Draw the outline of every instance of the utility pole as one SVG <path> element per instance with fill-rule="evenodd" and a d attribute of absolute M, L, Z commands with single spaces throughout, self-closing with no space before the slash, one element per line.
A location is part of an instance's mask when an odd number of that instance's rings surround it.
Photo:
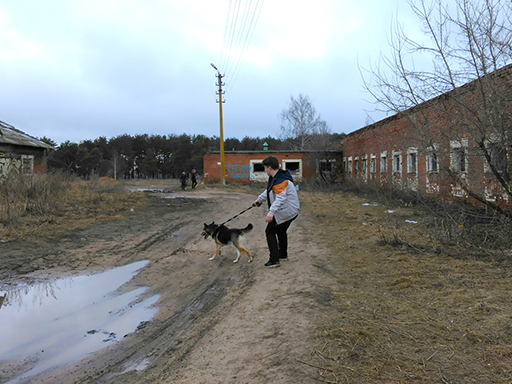
<path fill-rule="evenodd" d="M 219 100 L 218 101 L 219 105 L 220 127 L 220 142 L 221 164 L 221 169 L 220 180 L 223 186 L 225 186 L 225 174 L 224 151 L 223 128 L 223 121 L 222 106 L 223 102 L 222 97 L 223 93 L 222 88 L 223 85 L 222 80 L 223 77 L 215 65 L 212 62 L 211 65 L 217 72 L 218 84 L 216 84 L 219 88 L 217 92 L 219 96 Z"/>

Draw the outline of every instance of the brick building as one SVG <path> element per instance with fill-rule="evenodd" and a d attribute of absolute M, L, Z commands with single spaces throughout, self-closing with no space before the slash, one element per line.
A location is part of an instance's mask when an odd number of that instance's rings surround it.
<path fill-rule="evenodd" d="M 53 150 L 53 147 L 43 142 L 32 137 L 8 124 L 0 121 L 0 179 L 4 178 L 12 171 L 20 172 L 24 175 L 31 175 L 35 173 L 45 173 L 47 168 L 47 155 L 49 150 Z"/>
<path fill-rule="evenodd" d="M 330 178 L 335 174 L 336 166 L 340 164 L 342 155 L 340 151 L 267 151 L 226 151 L 224 156 L 226 173 L 225 178 L 226 182 L 248 183 L 253 182 L 265 182 L 269 179 L 265 172 L 261 161 L 268 156 L 275 156 L 280 162 L 281 168 L 289 170 L 297 183 L 303 180 L 313 180 L 318 177 Z M 205 155 L 203 160 L 204 172 L 204 181 L 209 182 L 220 181 L 220 152 L 212 152 Z"/>
<path fill-rule="evenodd" d="M 438 196 L 446 200 L 463 199 L 474 202 L 481 197 L 480 202 L 488 202 L 500 206 L 512 204 L 510 194 L 492 171 L 493 166 L 511 190 L 510 174 L 512 155 L 512 64 L 495 72 L 412 108 L 351 133 L 345 137 L 343 147 L 343 166 L 346 178 L 380 187 L 405 189 L 426 196 Z"/>

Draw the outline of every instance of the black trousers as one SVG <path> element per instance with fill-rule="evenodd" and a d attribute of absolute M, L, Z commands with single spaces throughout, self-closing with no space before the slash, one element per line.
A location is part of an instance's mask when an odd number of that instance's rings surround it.
<path fill-rule="evenodd" d="M 287 231 L 291 224 L 296 217 L 292 219 L 282 223 L 278 225 L 275 220 L 275 217 L 267 226 L 265 232 L 268 246 L 270 253 L 270 261 L 275 262 L 279 261 L 280 257 L 283 258 L 287 257 L 288 239 L 287 235 Z"/>

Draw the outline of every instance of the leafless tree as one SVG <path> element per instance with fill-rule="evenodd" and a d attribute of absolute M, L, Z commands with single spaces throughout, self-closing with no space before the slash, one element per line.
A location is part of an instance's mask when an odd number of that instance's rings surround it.
<path fill-rule="evenodd" d="M 390 41 L 391 55 L 382 56 L 378 63 L 366 70 L 365 88 L 374 98 L 382 111 L 399 114 L 408 119 L 423 150 L 436 154 L 441 169 L 461 188 L 469 195 L 501 213 L 510 214 L 470 188 L 450 159 L 450 154 L 442 153 L 435 141 L 442 134 L 448 143 L 457 141 L 467 143 L 465 156 L 483 157 L 487 170 L 512 200 L 512 188 L 507 150 L 512 145 L 512 128 L 510 80 L 505 82 L 503 67 L 512 62 L 512 1 L 505 0 L 408 0 L 409 6 L 418 19 L 427 42 L 412 40 L 397 20 L 393 23 Z M 440 132 L 436 123 L 435 116 L 451 123 Z M 430 112 L 425 108 L 415 108 L 430 99 Z"/>
<path fill-rule="evenodd" d="M 300 93 L 296 100 L 292 95 L 288 109 L 283 110 L 281 114 L 282 121 L 281 128 L 283 134 L 283 138 L 289 141 L 293 149 L 300 150 L 316 149 L 317 150 L 324 149 L 325 141 L 321 139 L 327 137 L 331 132 L 330 128 L 317 112 L 308 96 L 304 96 Z"/>

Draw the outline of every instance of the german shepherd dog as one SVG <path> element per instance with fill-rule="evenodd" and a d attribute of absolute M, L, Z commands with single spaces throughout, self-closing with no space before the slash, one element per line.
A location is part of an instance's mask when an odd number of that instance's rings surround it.
<path fill-rule="evenodd" d="M 252 258 L 248 250 L 245 248 L 246 240 L 245 234 L 249 232 L 253 229 L 253 224 L 248 224 L 244 229 L 230 229 L 223 225 L 219 225 L 213 222 L 209 224 L 204 223 L 204 229 L 202 234 L 206 240 L 210 235 L 214 240 L 216 244 L 215 254 L 208 260 L 212 260 L 216 258 L 220 252 L 220 247 L 226 245 L 232 245 L 236 248 L 237 256 L 233 262 L 236 263 L 239 261 L 242 252 L 248 255 L 249 263 L 252 262 Z"/>

